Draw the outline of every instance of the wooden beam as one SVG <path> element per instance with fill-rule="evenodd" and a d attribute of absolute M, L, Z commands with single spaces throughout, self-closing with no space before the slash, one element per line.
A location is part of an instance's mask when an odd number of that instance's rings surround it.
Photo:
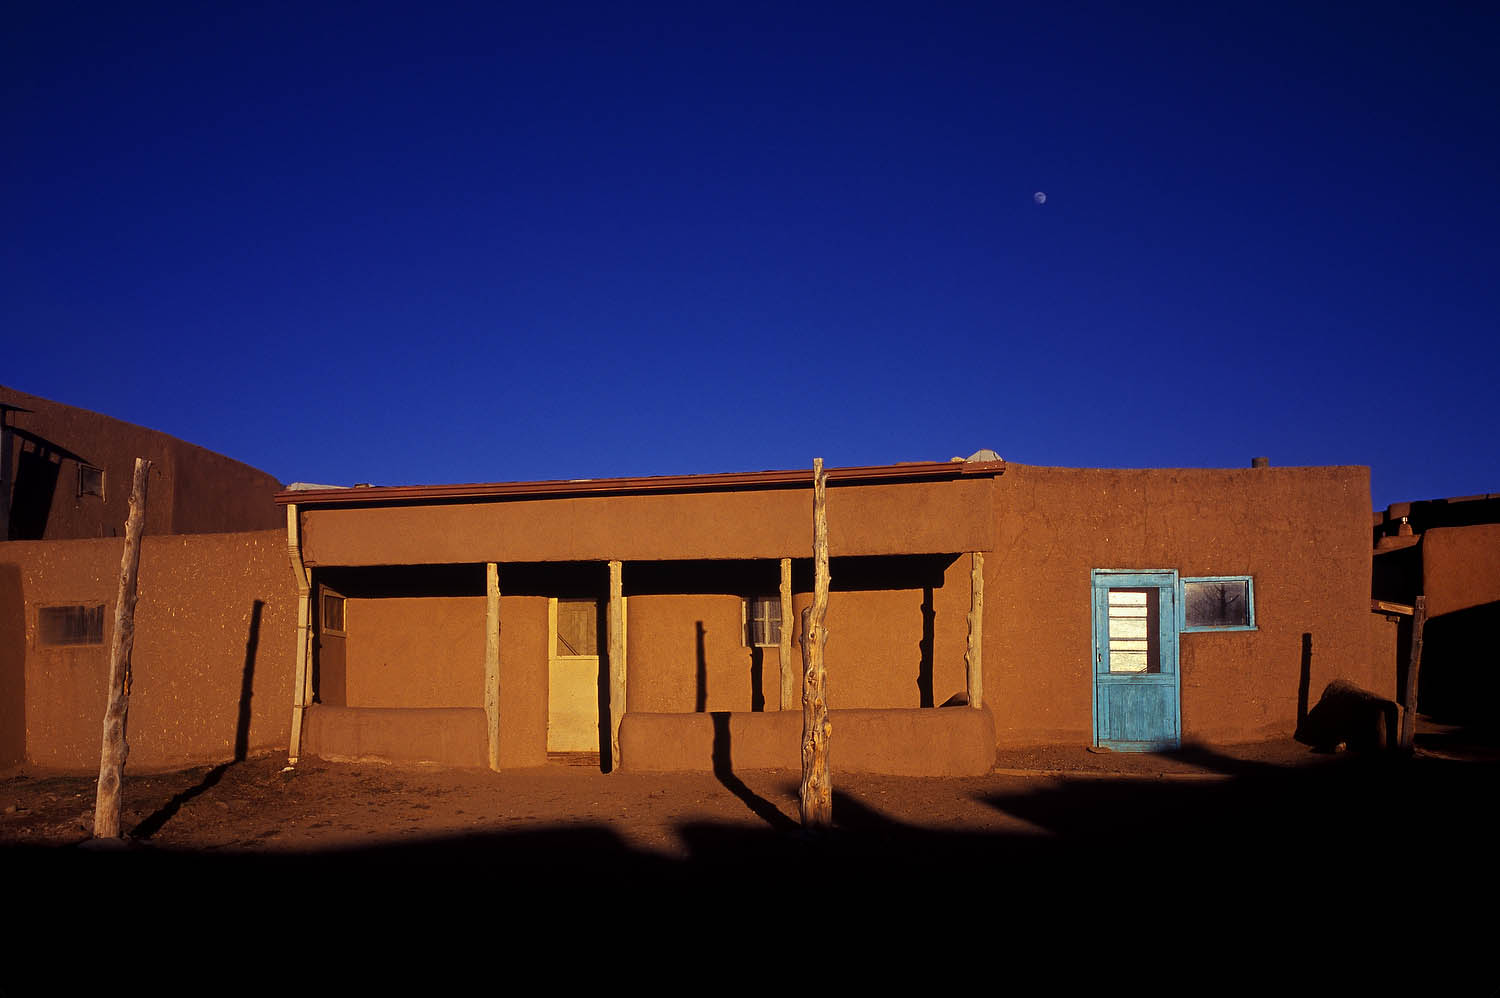
<path fill-rule="evenodd" d="M 134 614 L 138 591 L 137 583 L 141 540 L 143 531 L 150 461 L 138 457 L 135 462 L 110 649 L 109 696 L 103 721 L 103 731 L 94 823 L 94 838 L 118 838 L 120 833 L 120 798 L 123 770 L 128 754 L 126 736 L 134 631 Z"/>
<path fill-rule="evenodd" d="M 487 726 L 488 764 L 491 770 L 499 770 L 499 702 L 500 668 L 499 646 L 500 632 L 500 589 L 497 563 L 489 562 L 486 566 L 485 703 Z"/>
<path fill-rule="evenodd" d="M 1372 612 L 1410 616 L 1414 615 L 1414 607 L 1405 604 L 1375 599 L 1371 599 L 1371 608 Z"/>
<path fill-rule="evenodd" d="M 971 608 L 968 615 L 968 637 L 966 655 L 966 674 L 969 705 L 974 708 L 981 708 L 983 699 L 982 649 L 983 635 L 984 584 L 983 569 L 983 552 L 972 552 L 971 557 Z"/>
<path fill-rule="evenodd" d="M 801 700 L 801 672 L 792 660 L 792 637 L 795 624 L 792 603 L 791 558 L 781 558 L 780 563 L 780 580 L 779 591 L 781 610 L 781 636 L 779 648 L 780 710 L 793 709 Z"/>
<path fill-rule="evenodd" d="M 1408 752 L 1414 748 L 1414 733 L 1417 710 L 1417 696 L 1423 644 L 1423 635 L 1427 613 L 1425 594 L 1416 597 L 1413 613 L 1410 654 L 1405 684 L 1403 713 L 1400 736 L 1400 747 Z"/>
<path fill-rule="evenodd" d="M 610 756 L 610 771 L 617 771 L 621 765 L 619 732 L 621 721 L 627 708 L 626 699 L 627 690 L 625 612 L 622 579 L 622 562 L 609 561 L 609 601 L 607 618 L 608 634 Z"/>
<path fill-rule="evenodd" d="M 298 594 L 297 642 L 293 696 L 293 711 L 288 756 L 289 764 L 296 764 L 300 755 L 304 717 L 310 698 L 311 673 L 309 652 L 311 635 L 310 576 L 302 557 L 300 542 L 300 518 L 297 504 L 287 504 L 288 548 Z"/>
<path fill-rule="evenodd" d="M 803 827 L 809 829 L 829 829 L 832 824 L 831 801 L 831 778 L 828 761 L 831 726 L 826 698 L 826 672 L 824 654 L 828 633 L 825 627 L 830 585 L 827 518 L 826 513 L 826 476 L 821 457 L 814 460 L 814 603 L 803 611 L 802 653 L 805 670 L 803 700 L 802 779 L 799 794 Z"/>

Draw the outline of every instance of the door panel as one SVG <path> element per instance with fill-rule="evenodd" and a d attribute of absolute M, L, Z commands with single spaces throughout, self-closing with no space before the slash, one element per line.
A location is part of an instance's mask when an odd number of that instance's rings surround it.
<path fill-rule="evenodd" d="M 1180 743 L 1179 690 L 1175 599 L 1177 587 L 1176 572 L 1095 570 L 1092 575 L 1094 647 L 1094 744 L 1119 750 L 1138 751 L 1177 747 Z"/>
<path fill-rule="evenodd" d="M 551 599 L 549 603 L 549 710 L 547 748 L 549 752 L 600 752 L 599 706 L 598 602 L 593 600 Z"/>

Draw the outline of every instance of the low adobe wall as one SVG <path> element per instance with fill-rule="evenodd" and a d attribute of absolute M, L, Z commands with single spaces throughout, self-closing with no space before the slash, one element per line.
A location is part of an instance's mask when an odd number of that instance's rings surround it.
<path fill-rule="evenodd" d="M 482 708 L 356 708 L 334 707 L 318 704 L 309 708 L 305 718 L 303 754 L 333 761 L 378 760 L 396 762 L 427 763 L 456 767 L 487 767 L 487 714 Z"/>
<path fill-rule="evenodd" d="M 283 531 L 143 538 L 141 551 L 127 738 L 131 769 L 155 769 L 229 759 L 251 751 L 288 745 L 296 643 L 296 593 Z M 87 771 L 98 767 L 123 538 L 0 543 L 0 614 L 14 625 L 0 632 L 0 668 L 8 692 L 23 691 L 18 700 L 6 700 L 6 727 L 21 725 L 25 759 L 40 766 Z M 52 646 L 41 643 L 38 608 L 51 605 L 102 606 L 104 623 L 101 643 Z M 13 735 L 5 741 L 14 756 Z"/>
<path fill-rule="evenodd" d="M 831 710 L 830 766 L 833 771 L 933 777 L 983 775 L 993 767 L 996 755 L 993 725 L 988 711 L 963 708 L 939 709 Z M 711 771 L 757 769 L 801 769 L 802 716 L 800 710 L 762 713 L 703 713 L 681 714 L 626 713 L 620 728 L 622 768 L 629 771 Z"/>

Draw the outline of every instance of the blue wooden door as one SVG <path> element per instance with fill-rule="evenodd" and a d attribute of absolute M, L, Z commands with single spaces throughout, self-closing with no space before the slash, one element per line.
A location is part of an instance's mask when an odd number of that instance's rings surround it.
<path fill-rule="evenodd" d="M 1094 744 L 1118 750 L 1143 751 L 1177 747 L 1180 743 L 1179 688 L 1176 599 L 1177 579 L 1176 571 L 1136 571 L 1094 570 L 1092 574 L 1094 670 Z"/>

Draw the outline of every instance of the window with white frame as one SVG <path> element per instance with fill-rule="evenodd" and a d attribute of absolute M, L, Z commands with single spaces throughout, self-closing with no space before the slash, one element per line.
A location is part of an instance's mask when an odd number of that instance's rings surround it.
<path fill-rule="evenodd" d="M 1251 576 L 1181 578 L 1182 598 L 1180 602 L 1182 615 L 1181 628 L 1185 632 L 1199 631 L 1256 630 L 1254 606 L 1253 580 Z"/>
<path fill-rule="evenodd" d="M 747 599 L 744 604 L 745 624 L 745 646 L 750 647 L 776 646 L 780 644 L 782 633 L 782 620 L 781 601 L 779 596 L 759 596 Z"/>

